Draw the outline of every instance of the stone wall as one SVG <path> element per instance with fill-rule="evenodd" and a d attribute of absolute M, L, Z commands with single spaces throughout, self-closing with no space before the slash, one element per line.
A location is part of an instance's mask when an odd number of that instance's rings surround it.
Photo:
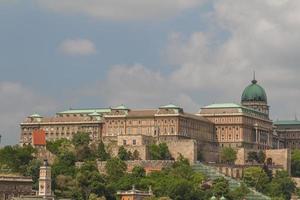
<path fill-rule="evenodd" d="M 13 198 L 11 197 L 18 197 L 22 195 L 31 195 L 35 193 L 32 190 L 32 179 L 29 177 L 8 176 L 0 176 L 0 200 L 9 200 Z"/>
<path fill-rule="evenodd" d="M 270 149 L 265 151 L 266 155 L 266 159 L 271 158 L 273 163 L 276 165 L 282 165 L 284 170 L 288 171 L 290 175 L 291 169 L 291 153 L 290 149 Z"/>
<path fill-rule="evenodd" d="M 152 172 L 155 171 L 159 171 L 163 169 L 164 168 L 172 166 L 172 164 L 175 162 L 171 160 L 136 160 L 132 161 L 125 161 L 125 162 L 127 165 L 127 171 L 130 173 L 135 166 L 140 166 L 144 168 L 147 174 Z M 105 170 L 106 161 L 98 161 L 97 163 L 99 172 L 102 173 L 106 173 Z M 75 163 L 77 164 L 75 165 L 80 167 L 81 164 L 79 163 Z"/>
<path fill-rule="evenodd" d="M 174 159 L 177 159 L 180 154 L 184 157 L 188 159 L 189 159 L 190 163 L 193 163 L 197 161 L 197 144 L 195 140 L 189 139 L 180 139 L 182 140 L 170 141 L 164 141 L 167 145 L 171 154 Z"/>

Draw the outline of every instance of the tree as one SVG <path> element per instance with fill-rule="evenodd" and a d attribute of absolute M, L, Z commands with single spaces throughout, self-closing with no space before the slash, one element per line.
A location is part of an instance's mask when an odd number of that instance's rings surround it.
<path fill-rule="evenodd" d="M 126 161 L 124 160 L 130 160 L 132 159 L 132 155 L 130 151 L 128 151 L 123 147 L 125 146 L 121 146 L 118 151 L 118 155 L 119 159 Z"/>
<path fill-rule="evenodd" d="M 299 177 L 300 177 L 300 150 L 298 149 L 294 149 L 293 151 L 292 149 L 291 160 L 291 172 L 292 176 Z"/>
<path fill-rule="evenodd" d="M 74 135 L 72 139 L 72 143 L 73 143 L 75 147 L 83 145 L 88 145 L 90 141 L 90 138 L 88 133 L 80 132 L 79 132 L 75 134 Z"/>
<path fill-rule="evenodd" d="M 101 141 L 98 146 L 97 149 L 96 155 L 99 160 L 101 161 L 105 161 L 109 159 L 110 157 L 109 152 L 108 154 L 105 148 L 105 146 L 103 142 L 104 141 Z"/>
<path fill-rule="evenodd" d="M 3 165 L 7 166 L 12 172 L 16 172 L 18 173 L 25 174 L 27 169 L 28 164 L 34 159 L 34 156 L 33 156 L 36 151 L 31 145 L 20 147 L 16 145 L 17 146 L 5 146 L 4 148 L 0 149 L 0 164 Z"/>
<path fill-rule="evenodd" d="M 140 166 L 135 166 L 132 170 L 132 176 L 139 178 L 145 177 L 146 173 L 144 168 Z"/>
<path fill-rule="evenodd" d="M 257 161 L 257 152 L 253 151 L 249 151 L 251 152 L 248 152 L 248 161 L 254 163 L 252 162 Z"/>
<path fill-rule="evenodd" d="M 222 147 L 221 154 L 221 160 L 226 163 L 231 164 L 233 164 L 235 161 L 237 157 L 237 153 L 233 148 L 229 147 L 224 147 L 223 149 Z"/>
<path fill-rule="evenodd" d="M 219 178 L 218 178 L 213 181 L 212 190 L 213 194 L 214 194 L 219 197 L 222 197 L 220 196 L 224 195 L 226 196 L 229 192 L 230 191 L 229 188 L 229 184 L 227 180 L 223 177 Z"/>
<path fill-rule="evenodd" d="M 112 158 L 108 160 L 105 167 L 108 177 L 110 181 L 115 181 L 124 176 L 127 169 L 127 166 L 125 162 L 118 158 Z"/>
<path fill-rule="evenodd" d="M 243 180 L 248 186 L 256 188 L 256 190 L 261 191 L 259 192 L 264 192 L 267 185 L 269 181 L 269 179 L 267 175 L 261 167 L 249 167 L 244 170 L 244 175 Z"/>
<path fill-rule="evenodd" d="M 266 156 L 264 152 L 260 150 L 257 155 L 257 162 L 261 164 L 265 162 Z"/>
<path fill-rule="evenodd" d="M 38 184 L 39 176 L 40 166 L 42 165 L 41 161 L 40 161 L 36 159 L 32 160 L 31 160 L 27 167 L 26 171 L 24 175 L 32 177 L 33 183 L 33 189 L 39 190 L 38 189 Z"/>
<path fill-rule="evenodd" d="M 273 197 L 281 197 L 287 200 L 291 199 L 291 196 L 292 194 L 295 190 L 295 185 L 294 181 L 290 178 L 288 173 L 285 171 L 277 171 L 274 177 L 268 187 L 268 194 Z"/>
<path fill-rule="evenodd" d="M 172 158 L 172 157 L 169 151 L 168 147 L 166 143 L 161 143 L 158 145 L 154 144 L 150 145 L 149 151 L 150 155 L 150 159 L 153 160 L 171 160 Z"/>
<path fill-rule="evenodd" d="M 235 190 L 230 191 L 228 195 L 229 199 L 236 200 L 244 200 L 244 198 L 250 191 L 246 186 L 245 184 L 241 184 L 241 186 L 237 188 L 233 189 Z"/>
<path fill-rule="evenodd" d="M 46 149 L 52 153 L 56 155 L 59 155 L 57 154 L 62 153 L 62 151 L 66 151 L 71 149 L 71 142 L 68 140 L 64 138 L 63 138 L 61 139 L 60 139 L 52 141 L 47 141 L 46 144 Z"/>
<path fill-rule="evenodd" d="M 133 160 L 140 160 L 140 155 L 138 151 L 136 150 L 134 150 L 133 155 Z"/>
<path fill-rule="evenodd" d="M 76 160 L 79 161 L 92 160 L 96 157 L 95 156 L 91 150 L 88 145 L 81 145 L 76 147 Z"/>

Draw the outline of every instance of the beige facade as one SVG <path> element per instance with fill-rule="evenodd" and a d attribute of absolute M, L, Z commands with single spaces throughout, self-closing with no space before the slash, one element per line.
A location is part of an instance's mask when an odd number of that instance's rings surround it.
<path fill-rule="evenodd" d="M 285 148 L 294 149 L 300 149 L 300 121 L 296 119 L 294 120 L 286 120 L 278 121 L 274 122 L 274 129 L 279 138 L 282 147 L 283 145 Z"/>
<path fill-rule="evenodd" d="M 261 149 L 268 149 L 273 147 L 273 140 L 272 121 L 269 120 L 267 115 L 263 113 L 247 107 L 237 104 L 229 103 L 227 104 L 213 104 L 202 108 L 198 115 L 206 118 L 215 124 L 216 135 L 216 139 L 221 147 L 228 146 L 236 148 Z"/>
<path fill-rule="evenodd" d="M 100 116 L 94 116 L 92 112 L 90 115 L 83 116 L 77 115 L 57 115 L 53 117 L 42 117 L 38 115 L 32 115 L 28 117 L 20 124 L 21 128 L 21 133 L 20 144 L 23 145 L 32 144 L 32 135 L 35 130 L 41 129 L 45 131 L 46 135 L 46 140 L 54 140 L 64 138 L 68 139 L 72 139 L 73 135 L 78 132 L 84 132 L 89 133 L 92 140 L 97 140 L 101 139 L 103 121 L 101 120 Z"/>
<path fill-rule="evenodd" d="M 18 197 L 22 195 L 31 195 L 35 192 L 32 190 L 32 186 L 33 182 L 31 178 L 31 177 L 12 176 L 6 175 L 0 175 L 0 200 L 9 200 L 13 198 L 14 197 Z"/>

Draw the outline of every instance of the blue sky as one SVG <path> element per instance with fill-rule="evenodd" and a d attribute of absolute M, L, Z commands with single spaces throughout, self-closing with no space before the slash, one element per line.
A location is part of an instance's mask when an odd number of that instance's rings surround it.
<path fill-rule="evenodd" d="M 30 0 L 26 1 L 16 0 L 0 0 L 0 102 L 0 131 L 3 136 L 2 144 L 14 144 L 18 142 L 20 132 L 18 124 L 29 114 L 36 112 L 46 115 L 52 115 L 56 112 L 71 107 L 101 107 L 112 106 L 123 103 L 133 108 L 154 107 L 173 102 L 190 112 L 197 112 L 202 106 L 216 102 L 239 102 L 242 91 L 251 81 L 252 71 L 256 70 L 259 83 L 266 89 L 273 119 L 293 118 L 300 110 L 297 102 L 300 96 L 298 76 L 300 59 L 297 53 L 300 49 L 299 37 L 300 13 L 300 5 L 296 0 L 260 1 L 215 0 L 211 1 L 201 0 L 167 0 L 163 1 L 113 0 Z"/>

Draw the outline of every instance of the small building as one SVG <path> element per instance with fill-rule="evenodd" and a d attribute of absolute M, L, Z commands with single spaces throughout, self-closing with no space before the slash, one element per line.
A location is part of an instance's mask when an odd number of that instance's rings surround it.
<path fill-rule="evenodd" d="M 31 177 L 26 177 L 14 175 L 0 175 L 0 200 L 9 200 L 13 198 L 14 197 L 18 197 L 22 195 L 30 195 L 34 194 L 34 191 L 32 189 L 32 184 L 33 182 Z"/>
<path fill-rule="evenodd" d="M 135 186 L 133 185 L 132 189 L 127 191 L 118 191 L 117 194 L 120 198 L 120 200 L 143 200 L 144 198 L 153 196 L 153 191 L 152 193 L 151 187 L 150 187 L 148 192 L 135 189 Z"/>
<path fill-rule="evenodd" d="M 44 160 L 44 162 L 43 166 L 40 167 L 39 188 L 37 195 L 25 195 L 12 198 L 14 200 L 53 200 L 55 199 L 53 193 L 52 195 L 51 182 L 51 168 L 48 164 L 48 160 Z"/>

